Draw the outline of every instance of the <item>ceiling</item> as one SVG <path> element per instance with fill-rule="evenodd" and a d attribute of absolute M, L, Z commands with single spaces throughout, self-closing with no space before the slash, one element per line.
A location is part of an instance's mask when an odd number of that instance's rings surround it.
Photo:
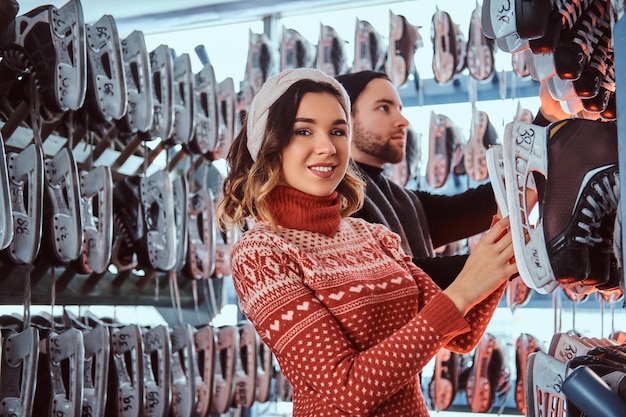
<path fill-rule="evenodd" d="M 145 33 L 164 32 L 201 26 L 220 25 L 240 21 L 252 20 L 275 14 L 286 14 L 311 10 L 318 11 L 322 8 L 335 9 L 379 4 L 394 3 L 389 0 L 275 0 L 105 0 L 81 0 L 85 22 L 92 23 L 96 21 L 104 14 L 109 14 L 113 16 L 120 32 L 124 32 L 128 28 L 141 30 Z M 19 15 L 43 4 L 50 4 L 56 7 L 62 7 L 68 0 L 18 0 L 20 7 Z"/>

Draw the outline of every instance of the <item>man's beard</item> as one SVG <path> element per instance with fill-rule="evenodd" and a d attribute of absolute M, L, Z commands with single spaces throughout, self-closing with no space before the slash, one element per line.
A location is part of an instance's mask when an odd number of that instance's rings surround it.
<path fill-rule="evenodd" d="M 394 164 L 400 162 L 405 158 L 406 150 L 404 145 L 400 146 L 393 141 L 383 139 L 382 135 L 375 134 L 371 131 L 366 131 L 362 125 L 358 124 L 354 126 L 353 138 L 354 144 L 357 149 L 362 152 L 375 157 L 388 163 Z"/>

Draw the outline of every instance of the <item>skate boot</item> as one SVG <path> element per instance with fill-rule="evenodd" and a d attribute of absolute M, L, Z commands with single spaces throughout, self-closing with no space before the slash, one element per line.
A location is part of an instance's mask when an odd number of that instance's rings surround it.
<path fill-rule="evenodd" d="M 246 80 L 253 89 L 256 94 L 260 89 L 264 82 L 274 74 L 275 59 L 273 47 L 270 41 L 266 35 L 261 33 L 255 33 L 249 29 L 249 46 L 247 58 L 246 73 Z"/>
<path fill-rule="evenodd" d="M 117 323 L 109 324 L 111 347 L 111 358 L 109 366 L 109 375 L 111 379 L 108 385 L 107 402 L 107 415 L 114 415 L 126 417 L 139 417 L 143 409 L 143 394 L 144 390 L 143 381 L 143 347 L 141 329 L 137 324 L 121 325 Z"/>
<path fill-rule="evenodd" d="M 498 138 L 496 130 L 489 120 L 488 114 L 473 107 L 472 127 L 469 140 L 464 149 L 464 159 L 465 170 L 470 178 L 478 182 L 485 180 L 488 176 L 488 170 L 486 160 L 486 153 L 487 149 L 496 144 Z"/>
<path fill-rule="evenodd" d="M 77 0 L 70 0 L 58 9 L 50 5 L 38 7 L 14 19 L 5 30 L 1 42 L 3 51 L 4 66 L 8 63 L 11 68 L 32 71 L 44 107 L 52 113 L 62 113 L 66 111 L 79 109 L 85 101 L 87 74 L 85 28 L 81 2 Z"/>
<path fill-rule="evenodd" d="M 408 80 L 409 76 L 415 69 L 414 56 L 417 49 L 423 46 L 423 41 L 416 26 L 410 24 L 407 20 L 405 16 L 397 15 L 390 11 L 390 34 L 389 47 L 386 58 L 385 71 L 389 76 L 393 84 L 397 87 L 404 85 Z"/>
<path fill-rule="evenodd" d="M 256 373 L 257 363 L 257 334 L 251 322 L 243 322 L 238 324 L 239 340 L 235 369 L 233 380 L 234 391 L 233 404 L 235 408 L 243 407 L 250 408 L 255 400 Z"/>
<path fill-rule="evenodd" d="M 334 77 L 348 72 L 345 42 L 339 35 L 333 27 L 320 24 L 320 35 L 317 48 L 316 67 L 328 75 Z"/>
<path fill-rule="evenodd" d="M 151 131 L 151 136 L 163 140 L 169 139 L 173 132 L 174 109 L 174 61 L 168 45 L 160 45 L 150 53 L 150 63 L 152 86 L 154 110 Z"/>
<path fill-rule="evenodd" d="M 554 357 L 541 351 L 537 351 L 529 354 L 527 362 L 526 403 L 528 416 L 538 417 L 539 416 L 566 416 L 567 411 L 566 406 L 566 398 L 560 388 L 567 375 L 567 364 Z"/>
<path fill-rule="evenodd" d="M 205 64 L 200 72 L 195 75 L 194 105 L 195 117 L 195 132 L 188 144 L 189 151 L 194 154 L 204 155 L 214 148 L 216 143 L 218 134 L 217 125 L 218 118 L 217 111 L 217 84 L 213 67 L 211 64 Z"/>
<path fill-rule="evenodd" d="M 87 98 L 85 104 L 91 117 L 97 122 L 102 123 L 120 119 L 126 113 L 127 105 L 127 95 L 125 75 L 121 44 L 118 34 L 117 26 L 113 17 L 109 15 L 103 15 L 94 25 L 86 24 L 88 67 L 88 79 Z"/>
<path fill-rule="evenodd" d="M 369 22 L 356 18 L 354 60 L 351 72 L 357 72 L 365 70 L 379 71 L 384 68 L 386 57 L 386 51 L 387 45 L 384 44 L 383 38 Z"/>
<path fill-rule="evenodd" d="M 615 194 L 615 181 L 618 174 L 616 128 L 615 124 L 581 119 L 571 119 L 542 128 L 531 124 L 513 123 L 507 126 L 507 139 L 504 144 L 506 182 L 517 187 L 507 187 L 508 201 L 516 204 L 516 210 L 510 210 L 514 246 L 521 276 L 530 288 L 554 289 L 558 283 L 574 283 L 586 279 L 590 272 L 589 251 L 596 243 L 595 233 L 605 215 L 615 212 L 618 198 Z M 532 175 L 542 179 L 542 187 L 538 185 L 539 197 L 539 219 L 535 228 L 529 221 L 525 198 L 527 178 Z M 593 151 L 587 145 L 592 137 L 594 141 Z"/>
<path fill-rule="evenodd" d="M 488 81 L 492 78 L 495 71 L 494 60 L 494 51 L 495 45 L 493 40 L 486 37 L 483 33 L 481 19 L 481 9 L 478 5 L 471 14 L 467 47 L 466 65 L 469 71 L 470 76 L 479 81 L 483 82 Z"/>
<path fill-rule="evenodd" d="M 521 79 L 527 79 L 531 76 L 529 67 L 525 59 L 525 54 L 520 52 L 516 52 L 511 54 L 511 65 L 514 73 Z"/>
<path fill-rule="evenodd" d="M 164 325 L 161 325 L 150 328 L 142 328 L 143 350 L 143 371 L 145 396 L 144 397 L 144 415 L 148 417 L 163 417 L 169 415 L 171 390 L 171 371 L 170 367 L 171 349 L 171 342 L 169 334 L 169 328 Z"/>
<path fill-rule="evenodd" d="M 122 54 L 124 65 L 127 94 L 127 109 L 125 114 L 119 121 L 118 126 L 122 132 L 129 134 L 133 134 L 137 132 L 146 132 L 151 128 L 152 124 L 154 108 L 153 97 L 153 87 L 151 78 L 150 57 L 146 47 L 144 36 L 142 32 L 136 30 L 121 41 Z"/>
<path fill-rule="evenodd" d="M 315 66 L 315 46 L 308 40 L 303 37 L 299 32 L 294 29 L 283 27 L 279 49 L 280 61 L 280 70 L 282 71 L 287 69 L 300 68 L 311 68 Z"/>
<path fill-rule="evenodd" d="M 108 267 L 111 257 L 111 249 L 113 241 L 113 181 L 110 167 L 100 166 L 88 171 L 80 171 L 80 195 L 83 230 L 82 237 L 82 249 L 77 264 L 82 273 L 103 273 Z"/>

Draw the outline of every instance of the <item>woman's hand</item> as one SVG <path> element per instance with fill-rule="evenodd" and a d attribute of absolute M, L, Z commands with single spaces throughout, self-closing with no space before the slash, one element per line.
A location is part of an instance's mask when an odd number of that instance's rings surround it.
<path fill-rule="evenodd" d="M 444 292 L 464 315 L 474 306 L 502 285 L 513 275 L 517 272 L 517 266 L 515 262 L 511 235 L 509 231 L 510 222 L 508 216 L 494 224 L 473 249 L 466 262 L 464 267 L 455 280 Z"/>

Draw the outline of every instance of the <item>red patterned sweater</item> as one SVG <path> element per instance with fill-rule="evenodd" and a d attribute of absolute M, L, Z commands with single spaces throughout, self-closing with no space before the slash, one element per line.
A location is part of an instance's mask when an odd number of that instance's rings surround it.
<path fill-rule="evenodd" d="M 356 416 L 429 416 L 420 388 L 418 373 L 442 347 L 461 352 L 471 351 L 483 334 L 504 290 L 504 285 L 463 317 L 451 301 L 423 271 L 414 265 L 401 249 L 399 237 L 381 225 L 371 224 L 355 218 L 339 218 L 336 193 L 327 198 L 317 198 L 281 186 L 272 193 L 272 212 L 281 226 L 276 233 L 267 222 L 260 221 L 235 244 L 232 253 L 233 278 L 242 311 L 253 324 L 263 341 L 271 348 L 284 374 L 294 386 L 293 417 Z"/>

